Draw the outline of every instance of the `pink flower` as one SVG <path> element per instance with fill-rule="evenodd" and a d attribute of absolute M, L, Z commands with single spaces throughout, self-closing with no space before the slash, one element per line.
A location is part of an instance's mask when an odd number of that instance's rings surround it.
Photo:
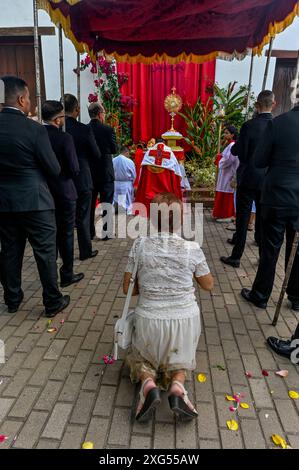
<path fill-rule="evenodd" d="M 98 101 L 98 96 L 95 94 L 90 93 L 88 99 L 89 103 L 93 103 Z"/>
<path fill-rule="evenodd" d="M 97 68 L 95 64 L 93 64 L 90 70 L 92 72 L 90 73 L 96 74 L 97 72 Z"/>
<path fill-rule="evenodd" d="M 84 62 L 85 62 L 85 65 L 89 65 L 93 62 L 92 61 L 89 55 L 87 55 Z"/>

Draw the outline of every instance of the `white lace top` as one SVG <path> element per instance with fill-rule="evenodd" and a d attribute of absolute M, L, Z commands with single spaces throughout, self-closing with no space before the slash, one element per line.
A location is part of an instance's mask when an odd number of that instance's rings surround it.
<path fill-rule="evenodd" d="M 146 238 L 139 238 L 135 241 L 130 254 L 126 270 L 132 273 L 136 256 L 139 251 L 138 274 L 139 296 L 136 314 L 145 317 L 160 319 L 176 319 L 189 318 L 200 315 L 194 292 L 193 275 L 198 277 L 207 275 L 210 271 L 203 253 L 198 243 L 184 240 L 176 234 L 162 233 Z"/>

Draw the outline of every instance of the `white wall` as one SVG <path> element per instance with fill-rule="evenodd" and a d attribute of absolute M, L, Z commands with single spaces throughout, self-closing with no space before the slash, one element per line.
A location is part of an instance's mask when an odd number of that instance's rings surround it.
<path fill-rule="evenodd" d="M 216 80 L 223 88 L 231 81 L 236 80 L 239 85 L 248 84 L 251 58 L 247 56 L 243 61 L 233 60 L 232 62 L 221 60 L 217 60 L 216 65 Z M 299 50 L 299 18 L 296 17 L 293 23 L 283 32 L 276 36 L 273 43 L 273 49 L 295 50 Z M 253 79 L 253 91 L 256 95 L 261 91 L 266 63 L 265 51 L 269 48 L 267 45 L 264 49 L 262 58 L 257 56 L 254 58 Z M 276 59 L 271 57 L 266 88 L 271 89 L 273 85 Z"/>
<path fill-rule="evenodd" d="M 42 48 L 44 69 L 46 92 L 47 99 L 60 99 L 60 93 L 59 55 L 58 36 L 58 31 L 56 27 L 56 36 L 42 36 Z M 32 0 L 0 0 L 0 27 L 24 27 L 33 25 L 33 4 Z M 68 39 L 64 38 L 64 56 L 65 78 L 65 91 L 77 95 L 77 77 L 73 70 L 77 64 L 77 54 L 73 45 Z M 87 103 L 88 94 L 93 91 L 92 75 L 87 70 L 81 74 L 81 96 L 82 122 L 88 122 Z M 47 13 L 43 11 L 39 11 L 39 26 L 53 26 Z"/>

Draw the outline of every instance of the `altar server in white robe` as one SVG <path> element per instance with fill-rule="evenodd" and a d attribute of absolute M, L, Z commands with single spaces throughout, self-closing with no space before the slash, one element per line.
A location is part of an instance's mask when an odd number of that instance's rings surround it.
<path fill-rule="evenodd" d="M 129 215 L 132 213 L 132 205 L 134 201 L 134 184 L 136 177 L 136 170 L 134 162 L 129 158 L 129 150 L 127 147 L 123 147 L 119 156 L 115 157 L 113 160 L 115 175 L 115 177 L 114 206 L 121 207 L 125 209 Z"/>

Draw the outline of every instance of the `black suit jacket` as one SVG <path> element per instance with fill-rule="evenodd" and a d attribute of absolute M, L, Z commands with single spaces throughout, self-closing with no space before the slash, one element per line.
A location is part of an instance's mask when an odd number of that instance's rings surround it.
<path fill-rule="evenodd" d="M 55 201 L 55 202 L 59 203 L 60 200 L 72 201 L 76 201 L 78 197 L 77 191 L 73 179 L 79 175 L 80 169 L 75 147 L 72 136 L 51 125 L 45 125 L 53 150 L 61 167 L 61 171 L 60 175 L 48 179 L 48 184 Z"/>
<path fill-rule="evenodd" d="M 278 208 L 295 209 L 299 210 L 299 105 L 291 111 L 283 114 L 268 123 L 268 124 L 259 146 L 257 148 L 254 156 L 256 167 L 264 169 L 267 168 L 267 172 L 264 183 L 262 193 L 262 204 Z"/>
<path fill-rule="evenodd" d="M 237 171 L 237 182 L 238 186 L 247 187 L 247 188 L 261 190 L 263 182 L 266 173 L 266 169 L 256 168 L 253 157 L 256 148 L 269 121 L 273 119 L 272 114 L 270 113 L 261 113 L 252 119 L 244 123 L 241 129 L 239 138 L 231 150 L 232 154 L 239 157 L 240 165 Z"/>
<path fill-rule="evenodd" d="M 21 212 L 51 210 L 55 208 L 53 199 L 46 180 L 46 177 L 59 176 L 61 169 L 50 143 L 47 132 L 43 126 L 36 122 L 28 118 L 21 112 L 14 109 L 4 108 L 0 115 L 0 212 Z"/>
<path fill-rule="evenodd" d="M 102 155 L 102 159 L 100 163 L 95 162 L 91 167 L 92 171 L 92 175 L 95 186 L 102 183 L 114 182 L 115 178 L 112 155 L 117 153 L 117 149 L 116 138 L 115 133 L 112 127 L 102 124 L 98 119 L 92 119 L 89 125 L 92 129 L 96 139 L 97 144 L 100 149 Z"/>
<path fill-rule="evenodd" d="M 80 173 L 75 179 L 75 184 L 78 192 L 87 191 L 91 191 L 93 188 L 90 166 L 95 164 L 95 162 L 100 162 L 101 158 L 101 154 L 92 131 L 90 127 L 77 121 L 77 120 L 71 117 L 67 117 L 66 122 L 66 131 L 73 137 L 80 168 Z"/>

